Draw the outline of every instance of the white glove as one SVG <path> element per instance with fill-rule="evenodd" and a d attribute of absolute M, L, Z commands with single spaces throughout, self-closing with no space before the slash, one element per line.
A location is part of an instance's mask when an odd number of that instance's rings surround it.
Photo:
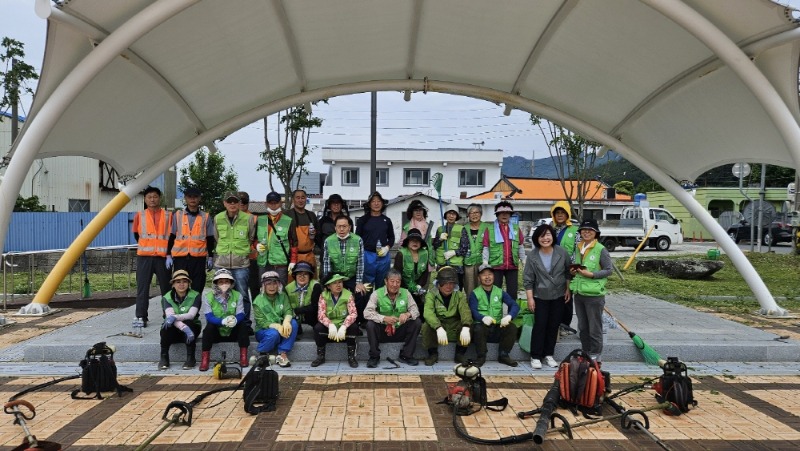
<path fill-rule="evenodd" d="M 504 315 L 506 316 L 502 317 L 500 324 L 500 327 L 505 327 L 509 325 L 512 319 L 513 318 L 509 315 Z"/>
<path fill-rule="evenodd" d="M 420 285 L 416 285 L 414 292 L 414 293 L 418 293 L 422 290 L 422 286 Z"/>
<path fill-rule="evenodd" d="M 481 321 L 488 327 L 495 323 L 495 319 L 490 316 L 487 315 L 483 317 Z"/>
<path fill-rule="evenodd" d="M 464 347 L 470 346 L 469 345 L 471 341 L 470 328 L 466 326 L 463 326 L 460 335 L 460 339 L 459 341 L 461 346 Z"/>
<path fill-rule="evenodd" d="M 437 335 L 438 344 L 444 346 L 448 345 L 448 341 L 447 334 L 443 327 L 440 327 L 436 329 Z"/>
<path fill-rule="evenodd" d="M 449 235 L 445 232 L 443 232 L 442 234 L 441 232 L 439 239 L 440 241 L 444 241 L 447 240 L 448 236 Z"/>
<path fill-rule="evenodd" d="M 452 258 L 456 255 L 456 251 L 452 250 L 448 250 L 443 253 L 445 259 L 448 260 Z"/>
<path fill-rule="evenodd" d="M 235 316 L 231 315 L 230 315 L 223 320 L 223 325 L 224 325 L 231 328 L 235 327 L 238 321 L 237 320 Z"/>
<path fill-rule="evenodd" d="M 346 336 L 346 328 L 344 324 L 342 324 L 339 328 L 337 332 L 335 337 L 335 341 L 339 342 L 345 340 Z"/>
<path fill-rule="evenodd" d="M 262 253 L 266 251 L 266 246 L 262 243 L 258 242 L 260 243 L 257 243 L 256 248 L 257 252 Z"/>
<path fill-rule="evenodd" d="M 388 254 L 389 250 L 389 246 L 384 246 L 382 247 L 381 247 L 376 250 L 376 254 L 380 257 L 382 257 Z"/>
<path fill-rule="evenodd" d="M 296 264 L 294 263 L 289 263 L 289 264 L 287 268 L 288 273 L 291 274 Z"/>
<path fill-rule="evenodd" d="M 336 340 L 337 330 L 336 326 L 332 323 L 330 323 L 328 327 L 329 330 L 328 337 L 329 340 L 334 341 Z"/>
<path fill-rule="evenodd" d="M 281 336 L 285 338 L 287 338 L 291 335 L 293 328 L 291 322 L 291 318 L 288 317 L 284 319 L 282 326 L 282 331 L 279 331 Z"/>

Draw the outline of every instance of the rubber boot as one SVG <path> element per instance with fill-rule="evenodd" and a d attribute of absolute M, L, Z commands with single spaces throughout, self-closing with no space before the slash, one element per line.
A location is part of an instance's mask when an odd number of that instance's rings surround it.
<path fill-rule="evenodd" d="M 210 351 L 202 351 L 201 356 L 201 362 L 199 367 L 199 371 L 206 371 L 209 369 L 210 361 Z"/>
<path fill-rule="evenodd" d="M 196 346 L 193 342 L 192 344 L 186 346 L 187 352 L 187 356 L 186 360 L 183 365 L 183 369 L 189 369 L 194 368 L 196 364 L 195 355 L 196 350 Z"/>
<path fill-rule="evenodd" d="M 356 345 L 354 344 L 352 345 L 348 345 L 347 348 L 347 353 L 349 366 L 352 368 L 356 368 L 360 365 L 359 364 L 356 358 Z"/>
<path fill-rule="evenodd" d="M 165 370 L 169 368 L 170 364 L 168 351 L 164 351 L 162 350 L 160 357 L 159 365 L 159 369 Z"/>
<path fill-rule="evenodd" d="M 248 352 L 248 348 L 246 347 L 241 347 L 240 350 L 240 367 L 245 368 L 249 366 Z"/>
<path fill-rule="evenodd" d="M 324 347 L 317 347 L 316 355 L 317 355 L 316 359 L 311 363 L 311 367 L 317 367 L 324 363 L 325 363 L 326 347 L 322 346 Z"/>

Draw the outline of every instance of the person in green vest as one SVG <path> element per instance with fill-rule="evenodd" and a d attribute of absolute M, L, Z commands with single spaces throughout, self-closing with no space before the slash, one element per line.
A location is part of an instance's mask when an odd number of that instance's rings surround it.
<path fill-rule="evenodd" d="M 267 214 L 259 216 L 257 221 L 256 236 L 257 240 L 256 249 L 258 253 L 257 262 L 261 274 L 267 271 L 278 271 L 281 283 L 285 286 L 288 282 L 288 275 L 297 263 L 298 253 L 296 230 L 293 219 L 282 211 L 281 195 L 273 191 L 266 196 Z"/>
<path fill-rule="evenodd" d="M 407 235 L 403 241 L 402 246 L 396 254 L 393 267 L 402 274 L 401 287 L 410 290 L 419 310 L 422 311 L 425 293 L 427 289 L 429 272 L 428 270 L 429 254 L 428 248 L 420 231 L 412 228 L 408 231 Z"/>
<path fill-rule="evenodd" d="M 221 342 L 236 342 L 240 350 L 240 365 L 243 369 L 248 366 L 249 329 L 245 322 L 245 315 L 243 299 L 244 295 L 233 288 L 235 279 L 229 270 L 223 268 L 216 271 L 212 280 L 212 289 L 206 291 L 202 301 L 202 311 L 206 320 L 206 326 L 203 330 L 200 371 L 207 371 L 210 364 L 210 354 L 213 344 Z M 247 290 L 246 283 L 243 288 Z"/>
<path fill-rule="evenodd" d="M 183 369 L 190 369 L 195 366 L 196 338 L 200 334 L 201 326 L 199 318 L 199 312 L 201 305 L 201 298 L 198 292 L 190 289 L 191 280 L 186 270 L 179 270 L 174 272 L 171 281 L 172 289 L 162 296 L 162 308 L 165 319 L 160 334 L 160 343 L 161 351 L 159 369 L 168 369 L 170 365 L 169 358 L 169 348 L 171 344 L 185 343 L 187 354 L 186 360 L 183 365 Z"/>
<path fill-rule="evenodd" d="M 520 310 L 518 303 L 506 292 L 494 284 L 494 271 L 490 265 L 482 265 L 479 269 L 480 286 L 471 293 L 468 300 L 473 320 L 472 338 L 475 344 L 477 353 L 476 366 L 482 366 L 486 360 L 488 342 L 499 343 L 498 362 L 514 367 L 519 364 L 509 356 L 517 337 L 517 327 L 511 322 Z M 504 303 L 507 309 L 507 314 L 502 313 Z"/>
<path fill-rule="evenodd" d="M 589 354 L 593 360 L 600 361 L 603 348 L 602 315 L 604 310 L 607 278 L 612 274 L 613 263 L 608 252 L 603 245 L 599 243 L 600 231 L 597 221 L 593 219 L 585 219 L 579 226 L 580 239 L 573 255 L 574 264 L 571 268 L 570 272 L 573 278 L 570 284 L 575 311 L 578 321 L 579 336 L 583 350 Z"/>
<path fill-rule="evenodd" d="M 400 361 L 412 366 L 418 365 L 418 360 L 414 358 L 417 338 L 422 324 L 419 318 L 419 311 L 409 291 L 401 287 L 402 274 L 395 269 L 391 268 L 387 273 L 384 281 L 384 285 L 372 293 L 370 297 L 364 312 L 368 340 L 370 348 L 367 368 L 376 368 L 380 360 L 380 352 L 379 344 L 387 342 L 403 342 L 403 347 L 399 355 Z"/>
<path fill-rule="evenodd" d="M 262 287 L 261 293 L 253 300 L 253 308 L 255 328 L 255 336 L 258 343 L 257 350 L 260 355 L 265 355 L 277 349 L 276 363 L 281 367 L 287 367 L 291 364 L 288 355 L 292 348 L 297 337 L 298 327 L 289 298 L 280 281 L 277 271 L 268 271 L 261 275 Z"/>
<path fill-rule="evenodd" d="M 429 263 L 431 266 L 435 264 L 435 255 L 433 254 L 432 235 L 435 232 L 433 220 L 428 220 L 428 208 L 418 199 L 411 201 L 405 213 L 407 221 L 402 228 L 401 241 L 405 239 L 411 229 L 417 229 L 424 238 L 429 254 L 430 259 Z"/>
<path fill-rule="evenodd" d="M 326 280 L 331 274 L 339 274 L 345 277 L 344 286 L 348 291 L 354 295 L 358 314 L 358 322 L 363 323 L 363 313 L 366 303 L 367 288 L 363 282 L 364 272 L 364 245 L 361 237 L 351 232 L 353 225 L 352 219 L 348 216 L 340 215 L 335 219 L 335 234 L 328 237 L 323 244 L 323 255 L 321 260 L 322 272 L 322 279 Z"/>
<path fill-rule="evenodd" d="M 464 258 L 464 293 L 468 294 L 472 292 L 479 284 L 477 273 L 482 261 L 483 239 L 486 231 L 489 225 L 482 220 L 483 209 L 481 205 L 473 203 L 469 205 L 467 210 L 468 222 L 465 229 L 469 243 L 469 251 Z"/>
<path fill-rule="evenodd" d="M 449 209 L 444 215 L 446 223 L 442 226 L 438 227 L 432 243 L 435 250 L 435 262 L 440 267 L 445 266 L 449 266 L 455 269 L 458 275 L 458 281 L 459 287 L 464 287 L 464 257 L 469 254 L 470 246 L 467 232 L 463 225 L 455 223 L 461 218 L 456 209 Z"/>
<path fill-rule="evenodd" d="M 467 298 L 464 292 L 457 290 L 457 273 L 453 268 L 446 266 L 439 269 L 436 281 L 437 289 L 426 294 L 425 301 L 425 307 L 423 311 L 422 343 L 428 354 L 425 360 L 425 365 L 430 366 L 435 364 L 438 360 L 438 345 L 445 346 L 451 341 L 456 342 L 455 363 L 464 363 L 466 350 L 470 343 L 471 337 L 470 329 L 473 321 Z"/>
<path fill-rule="evenodd" d="M 298 335 L 303 334 L 302 324 L 307 324 L 313 328 L 318 323 L 318 301 L 322 291 L 322 286 L 314 277 L 314 268 L 309 264 L 305 262 L 300 262 L 294 267 L 292 275 L 294 280 L 286 286 L 286 291 L 289 297 L 289 301 L 298 324 Z"/>
<path fill-rule="evenodd" d="M 483 265 L 491 265 L 494 271 L 494 284 L 502 288 L 504 279 L 507 292 L 515 299 L 518 295 L 518 284 L 519 268 L 524 265 L 524 261 L 526 257 L 523 244 L 524 238 L 521 233 L 518 225 L 511 223 L 510 219 L 515 210 L 509 201 L 502 201 L 495 205 L 495 212 L 496 220 L 487 229 L 484 234 L 483 249 Z"/>
<path fill-rule="evenodd" d="M 570 258 L 574 255 L 576 244 L 579 239 L 578 227 L 573 224 L 571 216 L 571 208 L 569 202 L 565 201 L 557 201 L 551 208 L 552 226 L 555 232 L 555 244 L 565 249 Z M 573 335 L 576 331 L 571 326 L 574 309 L 572 303 L 568 303 L 563 309 L 560 330 L 560 334 L 563 336 Z"/>
<path fill-rule="evenodd" d="M 314 338 L 316 345 L 316 359 L 311 363 L 311 367 L 317 367 L 325 363 L 326 347 L 327 343 L 345 341 L 347 346 L 348 363 L 351 368 L 355 368 L 359 366 L 356 356 L 356 337 L 359 333 L 357 322 L 357 312 L 353 294 L 344 287 L 345 276 L 335 273 L 330 273 L 323 283 L 325 288 L 318 300 L 318 322 L 314 327 Z"/>

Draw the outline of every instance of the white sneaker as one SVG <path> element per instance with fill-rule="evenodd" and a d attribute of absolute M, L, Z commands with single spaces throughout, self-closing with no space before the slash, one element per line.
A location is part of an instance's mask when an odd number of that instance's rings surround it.
<path fill-rule="evenodd" d="M 285 357 L 282 355 L 278 355 L 276 359 L 276 363 L 281 367 L 287 367 L 291 365 L 291 363 L 288 357 L 289 356 Z"/>
<path fill-rule="evenodd" d="M 544 359 L 546 365 L 552 368 L 554 368 L 558 366 L 558 364 L 552 356 L 546 356 Z"/>
<path fill-rule="evenodd" d="M 533 369 L 540 369 L 542 368 L 542 364 L 540 360 L 531 358 L 531 365 Z"/>

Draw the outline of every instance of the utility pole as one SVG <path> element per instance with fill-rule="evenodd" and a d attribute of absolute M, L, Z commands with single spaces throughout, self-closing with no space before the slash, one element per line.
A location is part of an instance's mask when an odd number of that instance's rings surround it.
<path fill-rule="evenodd" d="M 371 94 L 371 132 L 370 165 L 370 195 L 376 191 L 376 176 L 377 166 L 376 162 L 377 156 L 376 144 L 377 138 L 377 92 L 373 91 Z M 368 211 L 368 207 L 364 210 Z"/>

